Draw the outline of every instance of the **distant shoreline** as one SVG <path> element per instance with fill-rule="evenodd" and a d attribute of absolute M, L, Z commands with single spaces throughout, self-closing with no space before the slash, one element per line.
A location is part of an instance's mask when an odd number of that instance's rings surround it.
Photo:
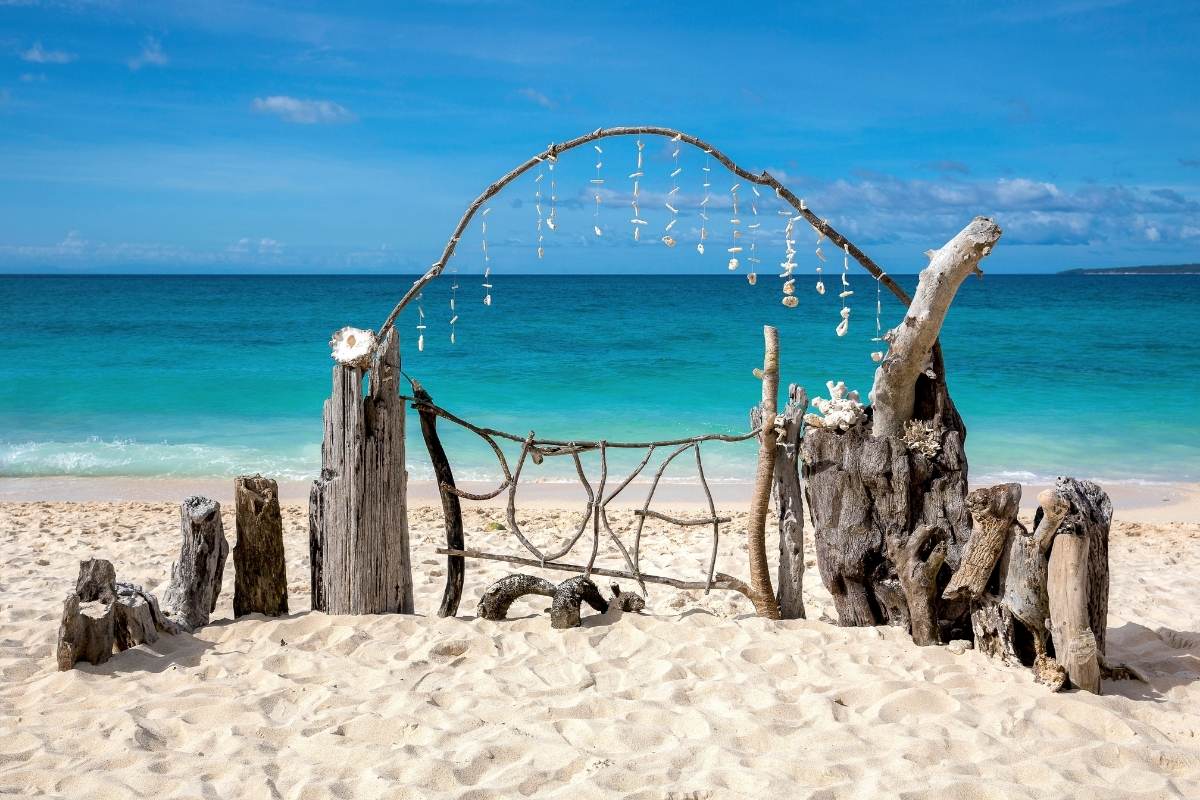
<path fill-rule="evenodd" d="M 1093 268 L 1079 268 L 1061 271 L 1056 274 L 1061 275 L 1112 276 L 1159 276 L 1200 275 L 1200 264 L 1182 264 L 1178 265 L 1154 265 L 1131 267 Z"/>

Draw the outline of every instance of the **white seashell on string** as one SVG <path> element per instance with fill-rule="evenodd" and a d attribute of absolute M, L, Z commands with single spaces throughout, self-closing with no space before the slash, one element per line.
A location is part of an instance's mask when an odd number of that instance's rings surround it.
<path fill-rule="evenodd" d="M 486 306 L 490 306 L 492 303 L 492 298 L 489 292 L 484 298 L 483 301 Z"/>
<path fill-rule="evenodd" d="M 660 238 L 664 244 L 669 247 L 674 247 L 676 243 L 675 239 L 669 235 L 665 235 Z"/>
<path fill-rule="evenodd" d="M 785 295 L 781 301 L 784 306 L 789 308 L 793 308 L 797 307 L 799 302 L 797 297 L 793 295 Z"/>
<path fill-rule="evenodd" d="M 756 285 L 757 277 L 756 273 L 751 272 L 747 274 L 747 280 L 750 286 Z"/>
<path fill-rule="evenodd" d="M 728 260 L 728 269 L 732 271 L 737 269 L 739 265 L 739 260 L 735 257 L 733 257 Z"/>
<path fill-rule="evenodd" d="M 836 329 L 836 333 L 840 337 L 844 336 L 848 330 L 850 311 L 851 310 L 847 307 L 842 308 L 840 313 L 842 318 Z"/>
<path fill-rule="evenodd" d="M 594 234 L 598 237 L 602 235 L 602 232 L 600 227 L 598 226 L 594 226 Z"/>
<path fill-rule="evenodd" d="M 418 351 L 423 353 L 424 345 L 424 333 L 418 335 Z"/>
<path fill-rule="evenodd" d="M 335 332 L 330 340 L 331 356 L 336 362 L 345 366 L 364 368 L 368 366 L 376 344 L 376 336 L 372 330 L 347 326 Z"/>
<path fill-rule="evenodd" d="M 878 363 L 882 362 L 884 356 L 884 352 L 880 351 L 876 351 L 869 354 L 873 362 Z"/>
<path fill-rule="evenodd" d="M 819 295 L 825 295 L 825 287 L 822 280 L 818 280 L 816 286 L 816 290 Z"/>
<path fill-rule="evenodd" d="M 795 292 L 795 279 L 788 279 L 783 285 L 782 290 L 784 294 L 789 295 L 793 295 Z"/>
<path fill-rule="evenodd" d="M 847 290 L 839 293 L 839 297 L 843 299 L 850 296 L 854 294 L 854 292 L 850 290 Z"/>
<path fill-rule="evenodd" d="M 546 224 L 548 228 L 552 231 L 556 229 L 556 224 L 554 219 L 555 218 L 551 217 L 546 220 Z"/>
<path fill-rule="evenodd" d="M 704 244 L 701 242 L 696 245 L 696 249 L 699 254 L 704 254 L 705 250 Z"/>

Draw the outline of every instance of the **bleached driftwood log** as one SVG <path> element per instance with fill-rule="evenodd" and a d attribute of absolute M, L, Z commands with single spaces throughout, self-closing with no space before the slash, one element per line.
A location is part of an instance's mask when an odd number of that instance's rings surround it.
<path fill-rule="evenodd" d="M 1096 483 L 1070 478 L 1058 478 L 1054 492 L 1071 506 L 1060 524 L 1051 544 L 1047 581 L 1051 633 L 1056 659 L 1065 669 L 1072 686 L 1099 694 L 1107 618 L 1108 590 L 1108 539 L 1112 510 L 1110 499 Z"/>
<path fill-rule="evenodd" d="M 902 323 L 884 336 L 890 348 L 877 370 L 870 398 L 874 412 L 872 434 L 877 437 L 900 436 L 907 421 L 914 418 L 916 379 L 930 367 L 930 353 L 937 341 L 944 318 L 962 281 L 972 273 L 982 274 L 978 265 L 990 252 L 1000 238 L 1001 230 L 991 219 L 977 217 L 940 249 L 931 252 L 930 264 L 921 272 L 918 287 Z"/>
<path fill-rule="evenodd" d="M 1021 495 L 1021 484 L 1010 483 L 973 490 L 966 498 L 966 504 L 974 519 L 972 533 L 964 549 L 961 562 L 943 593 L 945 599 L 965 598 L 976 599 L 982 596 L 1016 521 Z"/>
<path fill-rule="evenodd" d="M 181 549 L 179 559 L 173 563 L 170 582 L 163 596 L 163 610 L 169 619 L 186 631 L 193 631 L 208 624 L 220 591 L 225 563 L 229 553 L 229 546 L 224 533 L 219 502 L 193 495 L 181 503 Z"/>
<path fill-rule="evenodd" d="M 259 475 L 235 478 L 236 542 L 233 553 L 235 571 L 234 618 L 253 613 L 260 613 L 270 616 L 286 615 L 288 610 L 286 563 L 283 541 L 282 522 L 276 481 Z"/>
<path fill-rule="evenodd" d="M 57 641 L 56 656 L 59 670 L 70 670 L 79 660 L 98 665 L 108 661 L 114 650 L 116 603 L 115 571 L 110 561 L 99 559 L 89 559 L 80 563 L 80 570 L 74 590 L 66 597 Z"/>
<path fill-rule="evenodd" d="M 779 346 L 777 329 L 771 326 L 764 326 L 764 366 L 758 373 L 762 382 L 762 401 L 760 406 L 759 453 L 747 527 L 750 574 L 751 599 L 758 614 L 769 619 L 780 619 L 780 609 L 772 588 L 765 541 L 765 526 L 775 469 L 777 432 L 775 428 L 779 379 Z"/>
<path fill-rule="evenodd" d="M 354 348 L 333 368 L 331 397 L 325 402 L 321 476 L 311 486 L 309 508 L 312 609 L 334 614 L 413 613 L 413 598 L 407 514 L 404 438 L 404 406 L 397 392 L 400 366 L 396 331 L 392 329 L 378 346 L 378 357 L 364 367 L 369 358 L 356 356 Z M 363 394 L 364 375 L 368 381 L 367 395 Z"/>
<path fill-rule="evenodd" d="M 639 612 L 645 608 L 645 600 L 642 596 L 632 592 L 623 591 L 618 584 L 614 583 L 610 587 L 613 597 L 609 605 L 614 605 L 619 608 L 624 612 Z"/>
<path fill-rule="evenodd" d="M 782 413 L 777 416 L 775 426 L 777 433 L 774 473 L 774 491 L 778 517 L 779 543 L 778 589 L 777 598 L 781 619 L 806 618 L 803 597 L 803 577 L 805 566 L 803 508 L 803 489 L 800 481 L 798 462 L 804 415 L 808 402 L 805 389 L 790 383 L 788 390 L 788 402 Z"/>

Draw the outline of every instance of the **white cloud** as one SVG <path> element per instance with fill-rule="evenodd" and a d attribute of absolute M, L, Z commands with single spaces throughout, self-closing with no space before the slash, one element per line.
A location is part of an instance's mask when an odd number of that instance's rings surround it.
<path fill-rule="evenodd" d="M 47 76 L 43 73 L 23 73 L 19 76 L 19 80 L 24 83 L 44 82 L 47 80 Z"/>
<path fill-rule="evenodd" d="M 286 121 L 301 124 L 333 123 L 354 120 L 354 115 L 341 105 L 330 101 L 300 99 L 287 96 L 271 96 L 264 98 L 255 98 L 252 105 L 256 112 L 273 114 Z"/>
<path fill-rule="evenodd" d="M 522 88 L 518 90 L 517 94 L 526 99 L 544 108 L 549 109 L 553 108 L 555 104 L 547 95 L 532 88 Z"/>
<path fill-rule="evenodd" d="M 229 253 L 233 254 L 244 255 L 250 254 L 263 256 L 268 255 L 280 255 L 283 251 L 283 246 L 281 242 L 270 238 L 265 238 L 254 239 L 250 237 L 243 237 L 227 248 Z"/>
<path fill-rule="evenodd" d="M 144 39 L 141 52 L 136 56 L 127 61 L 128 68 L 135 71 L 139 70 L 144 66 L 164 66 L 168 64 L 168 59 L 164 52 L 158 39 L 152 36 L 148 36 Z"/>
<path fill-rule="evenodd" d="M 45 49 L 40 41 L 34 43 L 32 47 L 22 53 L 21 58 L 29 63 L 50 64 L 65 64 L 75 60 L 76 55 L 65 51 Z"/>

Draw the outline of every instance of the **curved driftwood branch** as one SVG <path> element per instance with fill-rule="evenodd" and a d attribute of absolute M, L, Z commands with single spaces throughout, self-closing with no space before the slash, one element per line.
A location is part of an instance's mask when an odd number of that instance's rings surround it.
<path fill-rule="evenodd" d="M 873 435 L 877 437 L 902 436 L 905 423 L 912 419 L 918 378 L 929 369 L 931 355 L 950 304 L 962 281 L 971 273 L 981 273 L 978 264 L 994 247 L 1002 232 L 999 226 L 986 217 L 977 217 L 940 249 L 933 252 L 929 265 L 921 272 L 918 287 L 902 323 L 885 335 L 890 350 L 876 371 L 871 397 L 873 412 Z"/>
<path fill-rule="evenodd" d="M 599 612 L 605 614 L 608 610 L 608 604 L 593 581 L 584 574 L 565 580 L 559 584 L 554 595 L 551 611 L 551 624 L 554 629 L 563 629 L 577 627 L 581 624 L 580 612 L 581 604 L 585 602 Z"/>
<path fill-rule="evenodd" d="M 414 395 L 423 402 L 412 404 L 418 413 L 421 431 L 431 462 L 438 485 L 444 520 L 447 548 L 461 548 L 465 546 L 464 525 L 459 495 L 455 491 L 455 481 L 452 469 L 436 428 L 437 416 L 430 409 L 432 402 L 431 396 L 418 381 L 409 378 Z M 438 617 L 451 617 L 456 615 L 460 603 L 465 576 L 465 559 L 458 556 L 448 556 L 445 588 L 438 613 Z"/>
<path fill-rule="evenodd" d="M 522 596 L 531 595 L 554 597 L 557 587 L 546 579 L 525 574 L 512 574 L 497 581 L 483 593 L 477 608 L 477 614 L 480 618 L 495 621 L 504 620 L 511 605 Z"/>
<path fill-rule="evenodd" d="M 804 202 L 767 172 L 753 173 L 739 166 L 726 155 L 701 139 L 670 128 L 655 126 L 601 128 L 559 144 L 552 144 L 545 150 L 529 159 L 497 180 L 473 201 L 460 219 L 444 248 L 441 257 L 413 285 L 396 305 L 381 327 L 378 336 L 382 340 L 402 310 L 431 281 L 441 275 L 453 255 L 462 236 L 471 220 L 484 204 L 520 176 L 540 163 L 556 160 L 561 153 L 609 137 L 635 135 L 656 136 L 684 142 L 703 151 L 743 180 L 771 188 L 816 230 L 823 234 L 840 249 L 844 250 L 906 305 L 910 302 L 908 294 L 855 245 L 806 206 Z"/>
<path fill-rule="evenodd" d="M 553 562 L 542 562 L 528 558 L 483 552 L 471 549 L 453 550 L 438 548 L 437 553 L 447 555 L 461 555 L 467 557 L 562 571 L 581 572 L 586 568 L 582 565 Z M 592 571 L 593 575 L 629 579 L 670 586 L 678 589 L 700 591 L 706 590 L 706 583 L 697 581 L 684 581 L 668 577 L 642 573 L 638 575 L 624 571 L 595 567 Z M 750 588 L 745 582 L 731 576 L 717 572 L 711 588 L 735 591 L 750 599 Z"/>

